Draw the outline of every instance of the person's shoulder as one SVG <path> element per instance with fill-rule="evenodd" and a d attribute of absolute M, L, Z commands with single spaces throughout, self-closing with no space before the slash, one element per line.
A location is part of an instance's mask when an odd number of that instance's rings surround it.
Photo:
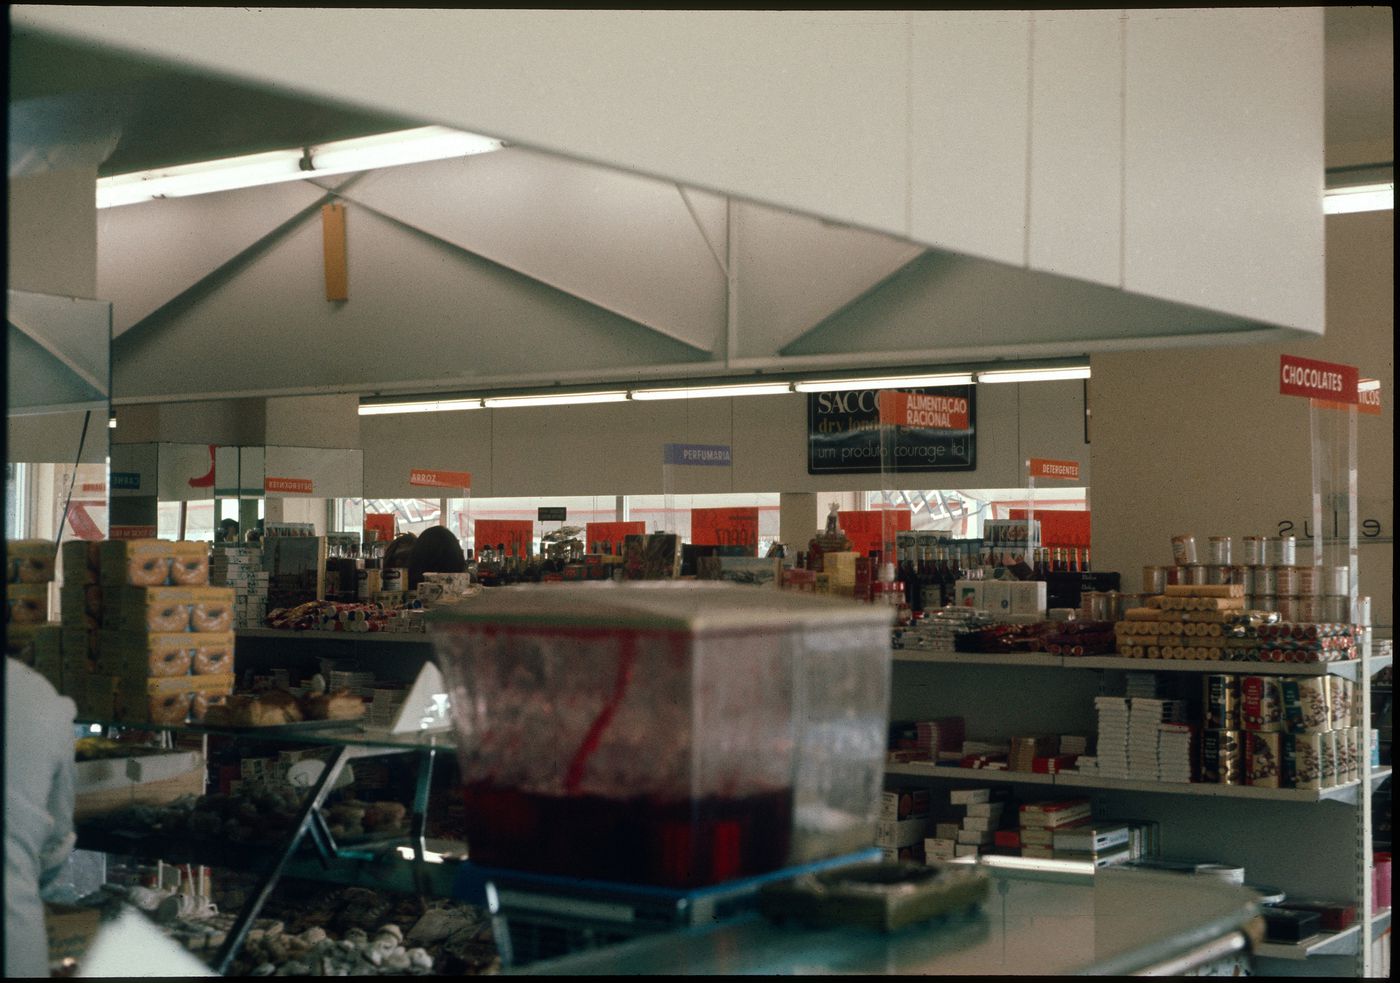
<path fill-rule="evenodd" d="M 39 707 L 46 706 L 66 711 L 70 719 L 76 716 L 76 707 L 72 700 L 59 694 L 46 677 L 13 657 L 7 657 L 6 702 L 10 707 L 25 706 Z"/>

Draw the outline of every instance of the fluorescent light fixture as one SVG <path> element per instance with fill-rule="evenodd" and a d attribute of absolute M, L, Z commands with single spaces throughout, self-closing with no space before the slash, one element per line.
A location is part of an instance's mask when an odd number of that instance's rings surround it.
<path fill-rule="evenodd" d="M 946 373 L 942 374 L 846 379 L 806 380 L 795 383 L 792 388 L 798 392 L 845 391 L 870 389 L 967 385 L 973 384 L 972 373 Z"/>
<path fill-rule="evenodd" d="M 117 421 L 114 415 L 113 417 L 109 417 L 109 421 L 108 423 L 109 429 L 116 429 L 117 425 Z"/>
<path fill-rule="evenodd" d="M 1393 210 L 1393 182 L 1360 185 L 1327 189 L 1324 194 L 1323 209 L 1325 214 L 1339 214 L 1380 210 Z"/>
<path fill-rule="evenodd" d="M 1358 382 L 1357 388 L 1358 392 L 1376 391 L 1380 389 L 1380 383 L 1378 379 L 1363 379 Z"/>
<path fill-rule="evenodd" d="M 484 403 L 487 408 L 501 408 L 570 405 L 619 402 L 627 401 L 628 395 L 626 391 L 610 391 L 606 392 L 589 392 L 490 397 L 485 399 Z"/>
<path fill-rule="evenodd" d="M 1094 870 L 1091 864 L 1085 861 L 1048 858 L 1028 858 L 1017 856 L 987 854 L 976 859 L 983 866 L 1013 869 L 1068 873 L 1092 874 Z"/>
<path fill-rule="evenodd" d="M 482 398 L 450 399 L 446 400 L 391 403 L 361 404 L 358 409 L 359 415 L 379 415 L 451 411 L 482 408 Z"/>
<path fill-rule="evenodd" d="M 636 390 L 632 391 L 631 398 L 635 400 L 653 400 L 726 397 L 750 395 L 768 395 L 788 393 L 793 391 L 790 383 L 755 383 L 691 387 L 664 388 Z"/>
<path fill-rule="evenodd" d="M 441 126 L 430 126 L 300 148 L 294 148 L 144 171 L 98 179 L 96 194 L 97 208 L 113 207 L 161 197 L 179 197 L 477 154 L 501 148 L 502 141 Z"/>
<path fill-rule="evenodd" d="M 1090 378 L 1090 367 L 1086 365 L 1068 367 L 977 372 L 977 383 L 1019 383 L 1086 379 Z"/>

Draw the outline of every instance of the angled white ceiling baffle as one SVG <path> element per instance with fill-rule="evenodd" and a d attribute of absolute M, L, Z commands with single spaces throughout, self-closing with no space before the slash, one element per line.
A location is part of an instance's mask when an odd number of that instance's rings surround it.
<path fill-rule="evenodd" d="M 509 140 L 504 151 L 349 176 L 106 209 L 99 214 L 99 293 L 114 302 L 114 388 L 118 401 L 238 392 L 410 392 L 565 382 L 633 382 L 831 368 L 1075 355 L 1096 351 L 1320 334 L 1323 326 L 1323 15 L 1320 8 L 1090 11 L 649 11 L 16 7 L 11 20 L 25 34 L 155 66 L 145 91 L 211 75 L 230 91 L 294 95 L 370 119 L 438 123 Z M 328 305 L 320 284 L 319 204 L 332 199 L 348 206 L 350 301 Z M 136 161 L 134 136 L 115 153 Z"/>

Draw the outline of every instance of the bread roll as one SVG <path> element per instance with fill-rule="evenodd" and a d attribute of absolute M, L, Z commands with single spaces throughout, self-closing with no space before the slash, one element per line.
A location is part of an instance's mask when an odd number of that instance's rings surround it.
<path fill-rule="evenodd" d="M 203 675 L 227 674 L 233 672 L 234 654 L 232 646 L 224 643 L 197 645 L 193 651 L 193 673 Z"/>
<path fill-rule="evenodd" d="M 305 713 L 307 719 L 322 720 L 356 719 L 364 715 L 365 707 L 363 699 L 347 690 L 343 690 L 333 693 L 310 696 L 305 699 L 306 708 Z"/>
<path fill-rule="evenodd" d="M 207 555 L 193 555 L 187 554 L 174 557 L 171 566 L 170 577 L 173 584 L 185 586 L 201 586 L 209 584 L 209 560 Z"/>
<path fill-rule="evenodd" d="M 191 650 L 188 646 L 179 644 L 154 645 L 148 656 L 147 673 L 152 677 L 163 677 L 188 675 L 191 667 Z"/>
<path fill-rule="evenodd" d="M 232 631 L 233 623 L 233 611 L 230 605 L 219 603 L 197 603 L 193 605 L 191 616 L 191 623 L 194 631 L 204 633 Z"/>

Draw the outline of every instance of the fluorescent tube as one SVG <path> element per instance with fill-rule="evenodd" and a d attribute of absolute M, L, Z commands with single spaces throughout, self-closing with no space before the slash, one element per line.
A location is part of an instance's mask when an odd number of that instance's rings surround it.
<path fill-rule="evenodd" d="M 1324 193 L 1323 208 L 1325 214 L 1338 214 L 1393 209 L 1393 182 L 1329 189 Z"/>
<path fill-rule="evenodd" d="M 913 388 L 939 386 L 970 385 L 973 381 L 972 373 L 950 373 L 944 374 L 850 379 L 806 380 L 794 383 L 793 390 L 800 392 L 846 391 L 856 390 L 906 387 Z"/>
<path fill-rule="evenodd" d="M 627 401 L 626 391 L 611 391 L 607 392 L 591 392 L 493 397 L 487 398 L 483 401 L 487 408 L 500 408 L 567 405 L 619 402 Z"/>
<path fill-rule="evenodd" d="M 1380 389 L 1380 383 L 1378 379 L 1363 379 L 1358 382 L 1357 388 L 1358 392 L 1372 391 Z"/>
<path fill-rule="evenodd" d="M 635 400 L 653 400 L 724 397 L 750 395 L 767 395 L 789 393 L 793 390 L 789 383 L 757 383 L 753 384 L 742 384 L 633 390 L 630 397 Z"/>
<path fill-rule="evenodd" d="M 98 179 L 96 196 L 98 208 L 114 207 L 161 197 L 179 197 L 471 155 L 501 148 L 502 141 L 436 125 L 328 143 L 306 149 L 296 148 L 157 169 Z M 303 168 L 304 156 L 311 167 Z"/>
<path fill-rule="evenodd" d="M 382 415 L 463 410 L 482 408 L 482 401 L 479 397 L 470 399 L 452 399 L 437 401 L 425 401 L 389 403 L 361 404 L 358 409 L 359 415 Z"/>
<path fill-rule="evenodd" d="M 1086 379 L 1090 378 L 1090 366 L 1074 366 L 1071 367 L 1013 370 L 1000 370 L 977 373 L 977 383 L 1018 383 Z"/>

